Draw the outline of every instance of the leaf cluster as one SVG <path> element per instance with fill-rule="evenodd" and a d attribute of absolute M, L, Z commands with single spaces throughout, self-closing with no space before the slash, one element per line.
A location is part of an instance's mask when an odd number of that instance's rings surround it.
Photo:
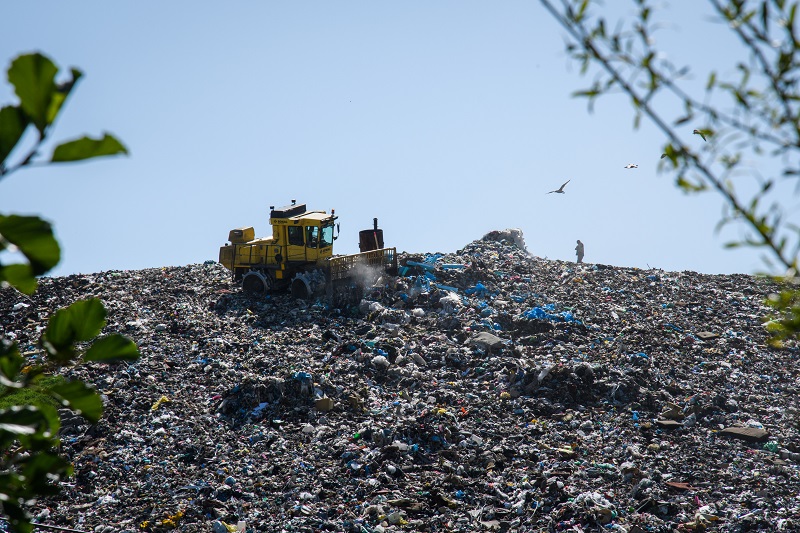
<path fill-rule="evenodd" d="M 0 108 L 0 180 L 15 171 L 27 166 L 81 161 L 97 157 L 129 153 L 127 149 L 112 135 L 105 133 L 99 139 L 85 136 L 58 144 L 48 159 L 40 159 L 40 151 L 47 140 L 63 106 L 82 74 L 78 69 L 72 68 L 67 81 L 57 82 L 58 68 L 50 59 L 38 52 L 19 56 L 13 60 L 7 72 L 7 77 L 19 101 L 16 105 L 7 105 Z M 0 284 L 7 283 L 26 294 L 32 294 L 36 287 L 36 278 L 52 269 L 60 261 L 60 248 L 55 238 L 50 223 L 36 216 L 7 215 L 0 213 L 0 251 L 19 251 L 27 259 L 25 263 L 0 264 Z M 16 154 L 27 131 L 33 131 L 35 139 L 32 147 L 25 154 Z"/>
<path fill-rule="evenodd" d="M 0 506 L 13 531 L 29 532 L 33 528 L 26 507 L 39 497 L 54 494 L 60 489 L 56 482 L 72 475 L 72 465 L 58 454 L 60 421 L 57 406 L 70 409 L 92 423 L 99 421 L 103 411 L 102 399 L 94 388 L 79 380 L 71 381 L 50 374 L 60 367 L 88 363 L 112 363 L 134 360 L 139 357 L 138 347 L 129 339 L 119 334 L 100 336 L 106 321 L 106 309 L 98 299 L 90 298 L 56 311 L 49 319 L 38 344 L 42 364 L 27 366 L 16 342 L 0 339 L 0 422 Z M 102 156 L 128 153 L 127 149 L 107 132 L 99 139 L 84 137 L 59 144 L 47 161 L 39 161 L 38 156 L 67 98 L 82 74 L 76 69 L 71 69 L 69 80 L 56 83 L 57 68 L 49 58 L 37 53 L 18 56 L 8 70 L 8 80 L 14 87 L 20 103 L 0 108 L 0 179 L 21 168 L 41 163 L 46 164 L 79 161 Z M 39 217 L 0 213 L 0 252 L 17 251 L 26 259 L 25 263 L 0 264 L 0 285 L 10 286 L 25 294 L 32 294 L 37 286 L 37 277 L 52 269 L 60 261 L 60 248 L 49 223 Z M 32 149 L 19 157 L 16 163 L 9 164 L 27 129 L 35 132 L 36 140 Z"/>
<path fill-rule="evenodd" d="M 120 335 L 98 336 L 105 324 L 106 310 L 98 299 L 93 298 L 77 302 L 51 315 L 38 346 L 45 355 L 44 364 L 36 366 L 25 366 L 25 359 L 20 355 L 17 343 L 0 340 L 0 403 L 11 406 L 0 409 L 0 449 L 4 452 L 0 457 L 0 496 L 0 504 L 15 530 L 30 531 L 29 518 L 24 508 L 38 497 L 55 494 L 59 487 L 52 482 L 72 475 L 72 466 L 56 453 L 59 443 L 60 420 L 55 405 L 70 409 L 92 423 L 97 423 L 103 412 L 102 400 L 94 388 L 78 380 L 46 379 L 47 372 L 59 366 L 79 364 L 85 362 L 113 363 L 136 360 L 139 356 L 138 348 L 132 341 Z M 30 390 L 49 401 L 38 399 L 28 402 Z"/>

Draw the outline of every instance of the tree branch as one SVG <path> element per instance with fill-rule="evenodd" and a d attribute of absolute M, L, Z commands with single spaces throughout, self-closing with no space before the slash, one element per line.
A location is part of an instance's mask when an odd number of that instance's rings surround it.
<path fill-rule="evenodd" d="M 794 267 L 797 261 L 784 255 L 782 247 L 775 239 L 775 231 L 747 209 L 735 195 L 725 185 L 724 180 L 716 176 L 709 167 L 702 163 L 698 156 L 687 148 L 676 133 L 651 106 L 647 95 L 643 96 L 629 83 L 625 80 L 620 72 L 614 67 L 610 58 L 605 56 L 595 45 L 592 35 L 584 26 L 582 16 L 576 17 L 569 5 L 562 1 L 567 17 L 563 16 L 548 0 L 540 0 L 543 5 L 567 32 L 578 45 L 582 47 L 622 89 L 632 100 L 635 107 L 652 121 L 679 150 L 681 157 L 687 162 L 687 166 L 699 172 L 725 200 L 735 213 L 740 214 L 755 233 L 760 237 L 762 244 L 768 248 L 786 269 Z M 693 103 L 690 97 L 684 100 Z"/>

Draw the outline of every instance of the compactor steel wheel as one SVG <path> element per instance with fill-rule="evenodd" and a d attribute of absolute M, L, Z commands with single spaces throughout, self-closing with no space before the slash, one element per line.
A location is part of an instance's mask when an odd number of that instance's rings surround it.
<path fill-rule="evenodd" d="M 250 295 L 258 296 L 263 295 L 272 290 L 274 286 L 274 279 L 270 273 L 259 270 L 250 270 L 242 277 L 242 288 L 244 292 Z"/>
<path fill-rule="evenodd" d="M 323 293 L 325 289 L 326 277 L 322 270 L 318 269 L 313 269 L 303 272 L 297 273 L 292 280 L 291 285 L 292 296 L 297 299 L 309 299 L 314 295 Z"/>
<path fill-rule="evenodd" d="M 301 299 L 305 300 L 310 298 L 311 294 L 309 290 L 308 286 L 303 280 L 299 279 L 294 279 L 291 285 L 291 289 L 292 297 L 296 299 Z"/>

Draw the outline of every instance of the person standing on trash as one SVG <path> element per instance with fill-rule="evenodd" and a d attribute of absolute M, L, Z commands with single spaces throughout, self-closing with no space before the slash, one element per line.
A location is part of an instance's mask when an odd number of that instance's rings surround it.
<path fill-rule="evenodd" d="M 582 262 L 584 255 L 584 245 L 578 238 L 577 243 L 577 244 L 575 248 L 577 259 L 577 263 L 582 263 Z"/>

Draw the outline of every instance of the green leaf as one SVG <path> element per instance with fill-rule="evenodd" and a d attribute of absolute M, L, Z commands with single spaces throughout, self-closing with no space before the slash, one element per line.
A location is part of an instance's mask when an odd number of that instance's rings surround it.
<path fill-rule="evenodd" d="M 584 16 L 589 3 L 589 0 L 583 0 L 580 6 L 579 7 L 577 12 L 574 16 L 574 22 L 580 22 L 583 18 Z"/>
<path fill-rule="evenodd" d="M 0 111 L 0 166 L 4 162 L 17 144 L 21 138 L 29 122 L 26 116 L 19 107 L 13 106 L 5 106 Z"/>
<path fill-rule="evenodd" d="M 29 264 L 13 264 L 0 267 L 0 281 L 5 281 L 21 292 L 28 295 L 33 294 L 37 287 L 38 283 L 36 278 L 33 274 Z"/>
<path fill-rule="evenodd" d="M 117 362 L 125 360 L 134 360 L 138 359 L 140 355 L 136 344 L 131 340 L 121 335 L 110 335 L 97 340 L 92 345 L 87 351 L 84 356 L 84 361 L 91 361 L 109 363 Z"/>
<path fill-rule="evenodd" d="M 54 236 L 50 223 L 36 216 L 0 215 L 0 237 L 13 244 L 25 255 L 29 262 L 33 275 L 40 275 L 45 273 L 55 266 L 60 260 L 60 248 Z M 22 272 L 16 272 L 12 274 L 19 276 Z"/>
<path fill-rule="evenodd" d="M 31 403 L 31 405 L 35 406 L 39 411 L 49 427 L 50 428 L 51 436 L 56 437 L 61 426 L 61 420 L 56 407 L 49 403 L 43 398 L 38 397 L 38 392 L 43 395 L 47 394 L 48 386 L 41 386 L 32 388 L 37 391 L 37 396 Z M 42 449 L 50 449 L 45 447 Z M 41 370 L 36 371 L 41 373 Z"/>
<path fill-rule="evenodd" d="M 18 438 L 21 436 L 32 435 L 38 433 L 43 433 L 51 429 L 47 419 L 36 406 L 15 406 L 8 409 L 0 410 L 0 431 L 3 435 L 3 440 L 7 439 L 10 435 Z"/>
<path fill-rule="evenodd" d="M 82 72 L 79 69 L 72 68 L 71 70 L 72 78 L 67 81 L 56 86 L 56 90 L 53 94 L 47 114 L 48 124 L 52 124 L 55 120 L 63 104 L 71 92 L 76 83 L 82 76 Z"/>
<path fill-rule="evenodd" d="M 74 345 L 70 343 L 58 346 L 51 343 L 43 336 L 40 340 L 40 345 L 48 354 L 49 358 L 62 364 L 74 361 L 78 358 L 78 353 L 76 350 Z"/>
<path fill-rule="evenodd" d="M 19 352 L 18 345 L 15 341 L 11 341 L 4 338 L 0 338 L 0 358 L 5 357 L 20 357 Z"/>
<path fill-rule="evenodd" d="M 706 91 L 710 90 L 715 86 L 716 82 L 716 72 L 712 71 L 710 75 L 706 86 Z"/>
<path fill-rule="evenodd" d="M 76 342 L 87 341 L 98 335 L 105 324 L 106 311 L 101 301 L 95 298 L 84 300 L 76 302 L 66 308 L 60 309 L 50 317 L 44 336 L 45 340 L 57 349 L 67 348 Z"/>
<path fill-rule="evenodd" d="M 695 193 L 704 191 L 707 187 L 703 184 L 694 184 L 686 180 L 683 176 L 679 176 L 676 181 L 676 185 L 680 188 L 687 193 Z"/>
<path fill-rule="evenodd" d="M 15 381 L 19 374 L 23 364 L 24 360 L 19 353 L 17 344 L 0 340 L 0 385 L 13 388 L 19 388 L 23 385 Z"/>
<path fill-rule="evenodd" d="M 47 495 L 56 494 L 59 490 L 57 486 L 52 483 L 51 479 L 54 474 L 60 480 L 72 475 L 73 469 L 72 465 L 64 458 L 54 453 L 48 453 L 38 453 L 32 460 L 26 461 L 21 471 L 26 480 L 30 480 L 28 489 L 35 494 L 40 495 Z"/>
<path fill-rule="evenodd" d="M 8 515 L 9 518 L 10 530 L 19 533 L 33 533 L 33 526 L 30 522 L 30 517 L 20 505 L 15 500 L 3 501 L 3 512 Z"/>
<path fill-rule="evenodd" d="M 573 97 L 583 97 L 592 98 L 597 96 L 601 93 L 596 89 L 588 89 L 590 90 L 575 91 L 570 95 Z"/>
<path fill-rule="evenodd" d="M 121 154 L 128 154 L 127 149 L 112 135 L 105 133 L 101 139 L 93 139 L 85 136 L 79 139 L 64 143 L 56 147 L 52 156 L 51 162 L 67 162 L 78 161 L 97 157 Z"/>
<path fill-rule="evenodd" d="M 103 405 L 100 397 L 94 389 L 89 387 L 81 381 L 73 381 L 67 383 L 53 386 L 50 390 L 52 394 L 92 423 L 97 422 L 102 414 L 103 410 Z"/>
<path fill-rule="evenodd" d="M 57 90 L 55 77 L 58 70 L 55 64 L 47 57 L 39 53 L 20 55 L 13 60 L 8 72 L 8 80 L 15 88 L 22 109 L 42 134 L 52 122 L 50 115 L 51 105 Z"/>

